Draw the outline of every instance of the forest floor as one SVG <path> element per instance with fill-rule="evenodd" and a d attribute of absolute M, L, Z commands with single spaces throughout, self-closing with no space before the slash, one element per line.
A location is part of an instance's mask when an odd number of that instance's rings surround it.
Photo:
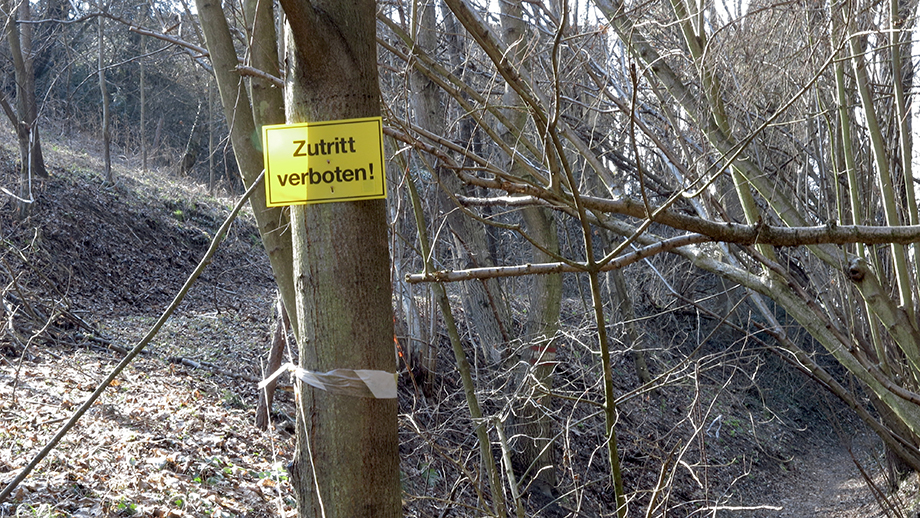
<path fill-rule="evenodd" d="M 816 517 L 853 518 L 882 518 L 886 515 L 856 463 L 869 473 L 875 473 L 871 483 L 883 491 L 885 487 L 879 464 L 881 448 L 874 436 L 863 434 L 851 439 L 852 454 L 840 439 L 836 446 L 831 444 L 824 448 L 816 449 L 806 456 L 800 458 L 794 471 L 785 477 L 767 483 L 768 488 L 776 497 L 769 507 L 776 508 L 736 513 L 728 516 L 751 517 L 803 518 Z M 884 494 L 889 502 L 896 504 L 899 510 L 906 509 L 906 493 Z M 904 484 L 904 491 L 909 491 L 912 485 Z"/>
<path fill-rule="evenodd" d="M 266 356 L 272 326 L 273 280 L 250 216 L 235 224 L 212 264 L 154 340 L 0 508 L 0 517 L 195 516 L 230 517 L 296 516 L 286 468 L 293 454 L 293 397 L 286 390 L 277 393 L 273 428 L 262 432 L 253 425 L 261 358 Z M 174 179 L 164 172 L 142 174 L 127 161 L 116 161 L 116 185 L 104 186 L 95 152 L 51 144 L 47 146 L 52 178 L 35 187 L 37 203 L 29 220 L 15 221 L 11 199 L 0 201 L 0 223 L 3 333 L 0 337 L 0 488 L 15 476 L 58 430 L 122 357 L 148 330 L 197 263 L 234 200 L 209 196 L 190 181 Z M 906 515 L 918 490 L 915 477 L 908 480 L 897 495 L 880 492 L 904 514 L 884 513 L 856 462 L 879 488 L 885 488 L 879 442 L 833 402 L 817 404 L 810 410 L 781 410 L 785 418 L 753 418 L 768 412 L 740 404 L 749 396 L 731 394 L 738 402 L 720 407 L 727 417 L 701 417 L 694 438 L 709 455 L 709 463 L 682 459 L 675 469 L 674 506 L 666 516 L 875 518 Z M 458 443 L 468 448 L 472 427 L 447 418 L 462 411 L 455 380 L 446 379 L 443 389 L 452 393 L 442 403 L 421 400 L 401 375 L 400 427 L 405 516 L 480 516 L 477 501 L 444 459 Z M 626 482 L 636 488 L 655 483 L 666 449 L 657 449 L 657 441 L 678 437 L 656 431 L 677 418 L 688 397 L 676 388 L 663 391 L 653 399 L 624 406 L 621 438 Z M 610 516 L 610 490 L 601 483 L 538 511 L 537 499 L 530 496 L 528 516 Z M 589 457 L 582 479 L 603 478 L 603 458 L 590 429 L 574 425 L 566 428 L 564 458 Z M 16 186 L 14 149 L 0 150 L 0 185 Z"/>

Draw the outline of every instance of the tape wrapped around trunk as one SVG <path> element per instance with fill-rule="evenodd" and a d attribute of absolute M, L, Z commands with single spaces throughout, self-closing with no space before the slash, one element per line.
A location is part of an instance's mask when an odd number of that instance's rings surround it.
<path fill-rule="evenodd" d="M 334 394 L 365 398 L 384 399 L 393 399 L 397 397 L 397 378 L 395 373 L 377 370 L 351 369 L 336 369 L 323 373 L 306 370 L 287 362 L 258 385 L 260 390 L 285 372 L 290 372 L 303 382 L 311 386 Z"/>

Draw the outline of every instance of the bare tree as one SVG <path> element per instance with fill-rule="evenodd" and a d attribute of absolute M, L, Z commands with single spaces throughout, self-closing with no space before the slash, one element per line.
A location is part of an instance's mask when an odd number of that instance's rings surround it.
<path fill-rule="evenodd" d="M 903 36 L 906 23 L 903 6 L 852 2 L 810 10 L 784 10 L 772 4 L 758 4 L 745 13 L 677 0 L 647 8 L 606 0 L 593 2 L 602 24 L 568 36 L 564 28 L 576 6 L 527 3 L 534 20 L 546 20 L 546 46 L 520 57 L 526 38 L 501 36 L 487 9 L 465 0 L 446 0 L 476 46 L 464 56 L 483 71 L 476 79 L 455 73 L 416 45 L 409 65 L 435 83 L 475 121 L 488 142 L 480 146 L 419 125 L 404 124 L 399 138 L 436 158 L 468 187 L 452 189 L 468 214 L 481 220 L 488 219 L 477 207 L 550 209 L 580 231 L 583 248 L 571 256 L 553 249 L 530 228 L 509 223 L 501 227 L 542 248 L 537 264 L 473 268 L 411 276 L 412 280 L 480 282 L 502 276 L 579 272 L 590 281 L 607 412 L 610 467 L 621 516 L 625 511 L 616 450 L 616 398 L 612 392 L 605 310 L 599 292 L 598 273 L 636 263 L 655 253 L 670 252 L 744 290 L 761 326 L 774 338 L 777 353 L 799 363 L 805 353 L 781 325 L 771 301 L 789 315 L 873 394 L 885 422 L 871 416 L 846 388 L 811 361 L 802 365 L 857 412 L 912 468 L 920 467 L 914 445 L 920 432 L 918 375 L 917 274 L 909 265 L 908 250 L 920 235 L 909 155 L 909 104 L 906 92 Z M 512 30 L 518 16 L 515 2 L 504 2 L 504 28 Z M 593 236 L 601 228 L 618 237 L 606 248 Z M 497 103 L 495 91 L 512 92 L 520 100 L 507 96 Z M 764 67 L 778 67 L 782 74 L 764 74 Z M 499 151 L 512 160 L 494 160 Z"/>
<path fill-rule="evenodd" d="M 293 252 L 291 276 L 281 279 L 277 265 L 273 264 L 286 307 L 293 310 L 301 364 L 307 370 L 322 372 L 344 369 L 367 369 L 390 372 L 395 368 L 392 348 L 393 328 L 384 200 L 293 207 L 290 233 L 284 233 Z M 302 384 L 298 406 L 298 447 L 292 470 L 300 516 L 396 516 L 400 510 L 395 399 L 362 398 L 330 393 Z M 373 116 L 379 109 L 374 31 L 375 7 L 371 0 L 354 3 L 287 1 L 281 3 L 288 17 L 287 71 L 288 119 L 294 122 L 331 120 Z M 250 139 L 255 120 L 266 120 L 262 114 L 254 115 L 235 70 L 238 62 L 225 17 L 219 5 L 204 0 L 197 3 L 214 65 L 227 118 L 245 127 L 239 139 L 234 138 L 234 151 L 253 163 L 241 163 L 241 169 L 253 173 L 260 167 Z M 264 211 L 264 199 L 261 207 L 253 202 L 256 213 Z M 273 45 L 271 41 L 259 40 L 258 45 Z M 260 24 L 259 15 L 254 15 L 254 25 Z"/>
<path fill-rule="evenodd" d="M 97 17 L 98 31 L 98 57 L 97 70 L 101 101 L 102 134 L 105 182 L 110 184 L 114 182 L 111 164 L 111 149 L 110 108 L 108 87 L 106 81 L 106 68 L 104 65 L 105 34 L 104 29 L 105 18 L 101 16 Z"/>
<path fill-rule="evenodd" d="M 35 75 L 32 42 L 31 11 L 29 2 L 19 2 L 14 5 L 7 1 L 2 4 L 7 16 L 5 24 L 5 33 L 13 66 L 16 88 L 15 109 L 4 96 L 0 104 L 16 131 L 19 143 L 21 165 L 20 170 L 22 192 L 19 212 L 21 217 L 25 215 L 31 202 L 27 200 L 29 183 L 32 177 L 39 178 L 47 178 L 47 174 L 41 149 L 38 126 L 38 106 L 35 90 Z"/>

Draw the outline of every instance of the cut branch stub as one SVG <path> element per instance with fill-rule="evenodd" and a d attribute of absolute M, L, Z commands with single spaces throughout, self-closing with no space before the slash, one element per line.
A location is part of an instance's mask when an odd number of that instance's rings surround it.
<path fill-rule="evenodd" d="M 862 282 L 865 278 L 868 272 L 868 266 L 865 260 L 857 257 L 852 259 L 848 265 L 847 274 L 851 281 L 858 283 Z"/>

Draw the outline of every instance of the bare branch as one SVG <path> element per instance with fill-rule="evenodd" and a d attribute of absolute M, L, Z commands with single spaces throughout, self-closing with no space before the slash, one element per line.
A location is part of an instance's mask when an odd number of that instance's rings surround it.
<path fill-rule="evenodd" d="M 284 81 L 276 76 L 250 66 L 240 65 L 235 69 L 240 73 L 241 76 L 247 76 L 261 78 L 269 81 L 276 86 L 280 87 L 284 87 Z"/>
<path fill-rule="evenodd" d="M 469 280 L 502 277 L 513 277 L 529 275 L 540 275 L 562 273 L 584 273 L 589 271 L 588 265 L 573 266 L 569 264 L 560 262 L 548 263 L 478 268 L 454 271 L 436 271 L 419 274 L 410 274 L 406 276 L 406 281 L 410 283 L 431 282 L 455 282 Z M 606 271 L 624 267 L 656 254 L 667 252 L 679 247 L 711 241 L 708 237 L 698 234 L 688 234 L 659 242 L 618 257 L 599 267 L 596 271 Z"/>
<path fill-rule="evenodd" d="M 172 36 L 136 26 L 130 26 L 129 30 L 138 34 L 151 37 L 162 40 L 192 51 L 198 55 L 195 57 L 208 57 L 210 56 L 206 48 L 194 44 Z"/>

